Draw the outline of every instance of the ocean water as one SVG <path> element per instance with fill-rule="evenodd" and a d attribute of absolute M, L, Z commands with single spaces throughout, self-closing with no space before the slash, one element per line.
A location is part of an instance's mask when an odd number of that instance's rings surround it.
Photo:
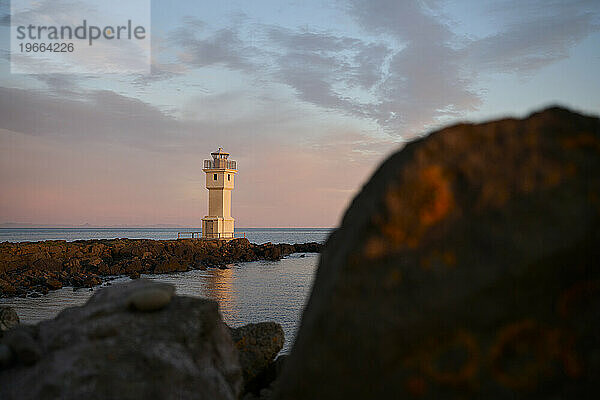
<path fill-rule="evenodd" d="M 235 327 L 254 322 L 274 321 L 282 325 L 286 339 L 282 353 L 287 353 L 291 348 L 302 313 L 309 294 L 320 255 L 312 253 L 297 253 L 278 261 L 262 261 L 233 264 L 227 269 L 209 269 L 167 274 L 142 274 L 144 278 L 175 284 L 178 295 L 195 296 L 213 299 L 218 302 L 223 319 L 229 325 Z M 176 238 L 178 231 L 191 231 L 187 229 L 110 229 L 106 228 L 72 229 L 12 229 L 0 229 L 0 241 L 74 240 L 125 237 L 133 238 L 170 239 Z M 82 305 L 99 288 L 74 290 L 69 286 L 40 297 L 0 299 L 0 304 L 12 305 L 23 323 L 35 323 L 55 316 L 64 308 Z M 273 242 L 280 243 L 324 242 L 331 230 L 327 229 L 262 229 L 254 228 L 242 230 L 251 241 L 257 243 Z M 129 281 L 128 277 L 118 277 L 111 284 Z"/>
<path fill-rule="evenodd" d="M 51 240 L 61 240 L 72 241 L 79 240 L 124 238 L 139 239 L 171 240 L 177 238 L 177 232 L 200 232 L 202 228 L 0 228 L 0 243 L 5 241 L 14 242 Z M 332 230 L 327 228 L 235 228 L 236 237 L 247 237 L 251 242 L 260 244 L 268 242 L 277 243 L 288 243 L 323 242 Z"/>

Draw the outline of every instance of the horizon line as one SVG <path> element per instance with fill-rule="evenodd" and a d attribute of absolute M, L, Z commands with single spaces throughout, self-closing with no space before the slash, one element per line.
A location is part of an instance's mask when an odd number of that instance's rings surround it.
<path fill-rule="evenodd" d="M 23 223 L 0 223 L 0 229 L 16 229 L 39 228 L 53 228 L 57 229 L 66 228 L 112 228 L 114 229 L 149 228 L 174 229 L 196 229 L 201 232 L 201 226 L 196 226 L 174 225 L 168 224 L 146 225 L 100 225 L 82 224 L 78 225 L 60 224 L 45 224 Z M 254 227 L 236 227 L 235 230 L 252 229 L 335 229 L 335 226 L 326 227 L 328 226 L 256 226 Z"/>

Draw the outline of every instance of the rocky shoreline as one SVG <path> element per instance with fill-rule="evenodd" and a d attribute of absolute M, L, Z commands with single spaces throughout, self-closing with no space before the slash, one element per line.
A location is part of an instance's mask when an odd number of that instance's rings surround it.
<path fill-rule="evenodd" d="M 251 323 L 237 328 L 229 327 L 222 321 L 216 301 L 190 297 L 177 296 L 173 285 L 141 279 L 98 290 L 83 306 L 66 309 L 56 318 L 33 325 L 20 324 L 16 313 L 9 307 L 0 306 L 0 399 L 55 399 L 109 398 L 132 399 L 144 398 L 161 399 L 253 399 L 271 394 L 285 357 L 276 358 L 284 343 L 284 331 L 279 324 L 272 322 Z"/>
<path fill-rule="evenodd" d="M 137 279 L 143 272 L 156 274 L 187 271 L 192 269 L 223 268 L 232 263 L 265 260 L 278 260 L 293 253 L 304 252 L 320 252 L 322 247 L 320 243 L 284 244 L 255 244 L 246 239 L 235 239 L 227 242 L 190 239 L 168 240 L 134 239 L 103 239 L 99 240 L 82 240 L 70 242 L 60 240 L 12 243 L 8 242 L 0 243 L 0 297 L 6 297 L 44 294 L 64 286 L 83 287 L 93 287 L 112 277 L 126 275 Z"/>

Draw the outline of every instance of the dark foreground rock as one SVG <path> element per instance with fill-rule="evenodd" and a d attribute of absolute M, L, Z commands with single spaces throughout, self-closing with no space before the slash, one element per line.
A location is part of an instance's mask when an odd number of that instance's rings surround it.
<path fill-rule="evenodd" d="M 8 306 L 4 306 L 0 305 L 0 338 L 2 338 L 4 332 L 18 325 L 20 321 L 18 316 L 14 309 Z"/>
<path fill-rule="evenodd" d="M 0 345 L 0 362 L 8 347 L 12 361 L 0 369 L 0 399 L 237 399 L 242 389 L 242 371 L 239 365 L 238 353 L 232 341 L 229 330 L 221 320 L 216 302 L 203 299 L 173 296 L 173 286 L 142 280 L 137 280 L 125 285 L 118 285 L 98 291 L 84 306 L 67 309 L 54 319 L 32 326 L 20 326 L 7 332 Z"/>
<path fill-rule="evenodd" d="M 262 323 L 250 324 L 237 328 L 231 329 L 231 335 L 239 354 L 239 359 L 242 370 L 244 381 L 244 392 L 248 392 L 260 394 L 260 390 L 268 387 L 274 380 L 276 376 L 274 362 L 275 358 L 284 345 L 284 332 L 280 324 L 272 322 L 260 322 Z"/>
<path fill-rule="evenodd" d="M 54 241 L 12 243 L 6 242 L 0 244 L 0 297 L 23 295 L 34 291 L 43 294 L 66 285 L 77 287 L 92 287 L 100 284 L 103 276 L 127 275 L 137 279 L 141 273 L 170 273 L 198 268 L 221 267 L 231 263 L 261 260 L 278 260 L 290 254 L 298 252 L 319 252 L 322 246 L 318 243 L 288 244 L 276 244 L 268 243 L 259 245 L 251 243 L 246 239 L 237 239 L 226 242 L 185 239 L 177 240 L 121 239 L 109 240 L 84 240 L 72 242 Z"/>
<path fill-rule="evenodd" d="M 444 129 L 412 143 L 384 163 L 353 202 L 340 227 L 329 239 L 322 253 L 315 283 L 294 347 L 282 374 L 277 399 L 455 398 L 594 398 L 600 391 L 600 209 L 600 120 L 553 107 L 522 120 L 510 119 L 475 125 L 463 124 Z"/>

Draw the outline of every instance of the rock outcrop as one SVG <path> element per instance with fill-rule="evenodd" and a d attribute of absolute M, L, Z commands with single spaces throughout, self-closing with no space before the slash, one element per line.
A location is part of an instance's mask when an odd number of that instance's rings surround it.
<path fill-rule="evenodd" d="M 20 321 L 18 316 L 14 309 L 8 306 L 4 306 L 0 305 L 0 338 L 2 338 L 4 332 L 18 325 Z"/>
<path fill-rule="evenodd" d="M 238 262 L 262 260 L 277 260 L 296 252 L 319 252 L 322 246 L 318 243 L 290 244 L 254 244 L 245 239 L 237 239 L 226 242 L 185 239 L 176 240 L 122 239 L 109 240 L 53 241 L 12 243 L 8 242 L 0 243 L 0 297 L 16 296 L 35 291 L 42 294 L 66 285 L 77 287 L 90 287 L 100 284 L 103 276 L 127 275 L 133 278 L 139 277 L 140 273 L 168 273 L 198 268 L 217 267 Z"/>
<path fill-rule="evenodd" d="M 229 330 L 221 320 L 216 302 L 203 299 L 173 296 L 174 288 L 170 285 L 137 280 L 123 285 L 117 285 L 96 292 L 84 306 L 64 310 L 55 319 L 42 322 L 34 326 L 20 326 L 7 332 L 0 345 L 0 363 L 9 348 L 10 366 L 0 364 L 0 399 L 140 399 L 238 399 L 242 388 L 242 371 L 239 364 L 237 351 L 232 341 Z"/>
<path fill-rule="evenodd" d="M 262 322 L 231 329 L 231 335 L 239 354 L 239 359 L 242 370 L 244 381 L 244 392 L 250 392 L 259 394 L 261 389 L 268 387 L 275 378 L 272 368 L 275 358 L 284 345 L 284 332 L 280 324 L 272 322 Z"/>
<path fill-rule="evenodd" d="M 508 119 L 480 124 L 462 124 L 443 129 L 410 144 L 387 160 L 354 199 L 339 229 L 331 235 L 322 253 L 316 279 L 293 350 L 283 370 L 276 399 L 422 398 L 592 398 L 600 389 L 600 268 L 600 120 L 553 107 L 520 120 Z"/>

